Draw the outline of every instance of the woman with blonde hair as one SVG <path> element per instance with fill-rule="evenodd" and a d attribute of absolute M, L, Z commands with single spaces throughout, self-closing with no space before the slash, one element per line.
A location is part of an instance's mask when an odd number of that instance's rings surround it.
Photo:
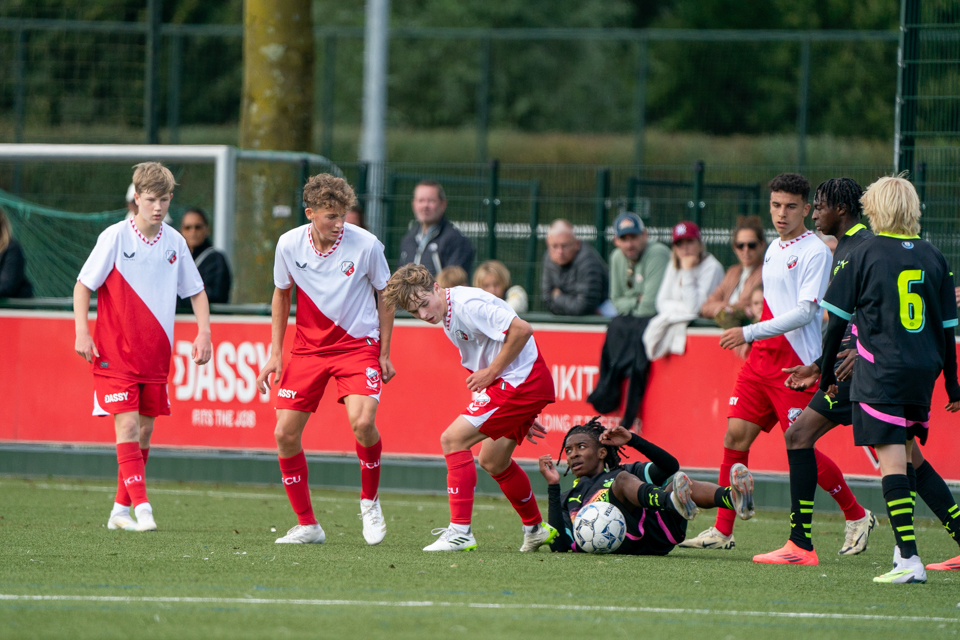
<path fill-rule="evenodd" d="M 477 267 L 473 277 L 473 286 L 481 289 L 505 301 L 518 314 L 528 312 L 528 298 L 524 289 L 520 285 L 511 286 L 511 278 L 510 273 L 505 264 L 498 260 L 488 260 Z"/>
<path fill-rule="evenodd" d="M 11 225 L 2 208 L 0 208 L 0 298 L 33 298 L 33 288 L 25 273 L 25 265 L 26 261 L 20 244 L 13 238 Z"/>

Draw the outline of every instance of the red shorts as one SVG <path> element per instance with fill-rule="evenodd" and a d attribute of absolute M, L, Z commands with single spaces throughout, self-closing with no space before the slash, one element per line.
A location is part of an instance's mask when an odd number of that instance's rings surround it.
<path fill-rule="evenodd" d="M 554 402 L 553 380 L 541 356 L 538 356 L 530 375 L 520 386 L 515 388 L 502 379 L 498 379 L 468 405 L 462 416 L 482 433 L 494 440 L 504 437 L 515 440 L 518 444 L 522 443 L 535 419 L 547 405 Z"/>
<path fill-rule="evenodd" d="M 142 415 L 150 417 L 167 416 L 171 414 L 167 388 L 167 383 L 140 383 L 119 378 L 94 375 L 95 388 L 93 416 L 106 416 L 135 411 Z"/>
<path fill-rule="evenodd" d="M 380 350 L 378 342 L 350 351 L 327 356 L 292 356 L 281 376 L 277 391 L 276 409 L 287 409 L 310 412 L 316 411 L 330 377 L 334 377 L 337 383 L 339 403 L 343 403 L 343 398 L 349 395 L 361 395 L 373 397 L 379 401 L 382 385 L 379 361 Z"/>
<path fill-rule="evenodd" d="M 769 432 L 778 421 L 784 432 L 801 413 L 811 400 L 815 387 L 808 391 L 796 391 L 782 385 L 768 384 L 752 373 L 744 366 L 739 373 L 731 398 L 728 418 L 738 418 L 759 425 L 764 432 Z"/>

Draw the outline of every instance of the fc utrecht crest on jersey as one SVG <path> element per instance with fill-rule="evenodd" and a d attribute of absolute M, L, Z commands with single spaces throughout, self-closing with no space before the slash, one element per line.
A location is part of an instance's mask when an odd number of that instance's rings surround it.
<path fill-rule="evenodd" d="M 460 339 L 466 341 L 470 340 L 469 339 L 469 335 L 467 334 L 463 331 L 459 329 L 455 331 L 455 335 Z"/>
<path fill-rule="evenodd" d="M 796 267 L 798 263 L 798 257 L 796 256 L 790 256 L 787 262 L 787 269 L 790 270 Z"/>
<path fill-rule="evenodd" d="M 177 260 L 177 256 L 176 251 L 172 250 L 168 250 L 165 254 L 165 258 L 170 264 L 174 264 Z"/>
<path fill-rule="evenodd" d="M 468 410 L 475 413 L 476 412 L 483 407 L 489 404 L 491 399 L 486 393 L 480 393 L 468 406 Z"/>
<path fill-rule="evenodd" d="M 788 419 L 791 424 L 795 422 L 795 420 L 802 414 L 802 409 L 794 407 L 788 410 Z"/>
<path fill-rule="evenodd" d="M 352 275 L 355 271 L 355 267 L 354 262 L 350 261 L 343 261 L 340 266 L 340 270 L 348 277 Z"/>
<path fill-rule="evenodd" d="M 365 369 L 365 374 L 367 378 L 367 386 L 372 389 L 377 389 L 380 382 L 380 374 L 374 368 L 369 367 Z"/>

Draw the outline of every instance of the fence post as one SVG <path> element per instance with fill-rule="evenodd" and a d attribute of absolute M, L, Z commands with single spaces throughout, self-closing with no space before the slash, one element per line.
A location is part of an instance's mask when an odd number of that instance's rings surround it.
<path fill-rule="evenodd" d="M 702 161 L 697 161 L 693 166 L 694 176 L 693 189 L 693 200 L 688 203 L 688 207 L 691 209 L 692 219 L 699 227 L 702 223 L 702 213 L 705 208 L 706 204 L 703 199 L 704 193 L 704 183 L 705 163 Z"/>
<path fill-rule="evenodd" d="M 528 241 L 527 254 L 527 265 L 525 281 L 526 289 L 529 298 L 532 299 L 534 290 L 534 276 L 535 272 L 538 240 L 539 212 L 539 200 L 540 184 L 539 180 L 534 180 L 531 185 L 530 234 Z"/>
<path fill-rule="evenodd" d="M 487 225 L 487 247 L 488 259 L 497 259 L 496 233 L 497 211 L 500 201 L 498 197 L 499 179 L 499 161 L 494 159 L 489 162 L 490 175 L 489 176 L 489 191 Z"/>
<path fill-rule="evenodd" d="M 805 38 L 801 42 L 800 76 L 797 125 L 798 145 L 798 173 L 802 173 L 806 163 L 806 140 L 808 123 L 809 89 L 811 66 L 811 44 L 809 39 Z"/>
<path fill-rule="evenodd" d="M 913 170 L 917 104 L 918 70 L 916 61 L 919 53 L 919 29 L 917 25 L 920 19 L 920 0 L 903 0 L 901 6 L 901 32 L 898 54 L 898 86 L 896 106 L 895 155 L 894 161 L 895 172 L 899 173 L 908 170 Z"/>
<path fill-rule="evenodd" d="M 162 16 L 162 0 L 147 0 L 147 26 L 145 48 L 144 107 L 144 126 L 145 140 L 147 144 L 159 144 L 158 112 L 157 105 L 159 94 L 160 31 Z"/>
<path fill-rule="evenodd" d="M 637 85 L 634 108 L 635 112 L 634 120 L 635 124 L 635 161 L 638 171 L 645 161 L 645 122 L 646 90 L 648 67 L 648 40 L 644 38 L 638 41 L 638 66 Z"/>
<path fill-rule="evenodd" d="M 308 159 L 302 159 L 299 164 L 300 174 L 300 191 L 297 200 L 297 204 L 296 219 L 299 225 L 305 225 L 308 221 L 305 212 L 306 204 L 303 199 L 303 190 L 310 177 L 310 165 Z"/>
<path fill-rule="evenodd" d="M 182 36 L 174 34 L 169 36 L 168 47 L 168 93 L 167 114 L 168 144 L 179 144 L 180 109 L 182 42 Z"/>
<path fill-rule="evenodd" d="M 325 38 L 321 111 L 322 130 L 321 145 L 321 154 L 329 159 L 333 154 L 335 110 L 335 83 L 337 40 L 337 36 L 331 35 Z"/>
<path fill-rule="evenodd" d="M 596 182 L 595 217 L 595 222 L 597 234 L 595 245 L 596 249 L 603 259 L 606 260 L 606 215 L 610 190 L 610 170 L 606 168 L 597 169 Z"/>
<path fill-rule="evenodd" d="M 925 211 L 925 200 L 926 182 L 927 162 L 920 162 L 917 166 L 916 175 L 914 179 L 914 183 L 918 192 L 918 195 L 920 203 L 921 211 Z"/>
<path fill-rule="evenodd" d="M 489 103 L 491 64 L 491 42 L 489 37 L 480 38 L 480 78 L 477 89 L 476 104 L 477 115 L 476 128 L 476 162 L 482 163 L 487 161 L 488 151 Z"/>
<path fill-rule="evenodd" d="M 26 32 L 22 29 L 18 29 L 15 34 L 14 73 L 15 90 L 14 101 L 14 140 L 17 144 L 23 142 L 25 126 L 25 111 L 26 81 L 25 74 L 25 46 Z M 13 169 L 13 193 L 19 196 L 21 192 L 21 178 L 22 168 L 20 162 L 15 162 Z"/>

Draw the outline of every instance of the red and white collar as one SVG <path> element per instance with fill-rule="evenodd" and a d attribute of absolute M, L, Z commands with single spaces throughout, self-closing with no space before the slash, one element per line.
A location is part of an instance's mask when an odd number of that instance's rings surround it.
<path fill-rule="evenodd" d="M 779 248 L 783 249 L 802 240 L 807 237 L 814 234 L 814 230 L 807 230 L 806 232 L 795 238 L 785 243 L 781 240 L 779 240 Z"/>
<path fill-rule="evenodd" d="M 313 225 L 311 224 L 307 226 L 307 235 L 311 247 L 314 251 L 321 259 L 328 257 L 334 253 L 338 247 L 343 237 L 344 230 L 342 227 L 341 231 L 333 245 L 329 250 L 323 253 L 319 252 L 313 242 L 311 230 Z"/>
<path fill-rule="evenodd" d="M 445 297 L 447 308 L 445 317 L 444 322 L 446 329 L 449 329 L 452 319 L 452 307 L 450 290 L 448 287 L 445 291 Z"/>
<path fill-rule="evenodd" d="M 140 231 L 136 226 L 134 218 L 130 218 L 130 223 L 131 227 L 138 237 L 149 246 L 155 245 L 160 239 L 162 235 L 163 223 L 161 223 L 159 232 L 152 241 L 147 239 Z"/>

